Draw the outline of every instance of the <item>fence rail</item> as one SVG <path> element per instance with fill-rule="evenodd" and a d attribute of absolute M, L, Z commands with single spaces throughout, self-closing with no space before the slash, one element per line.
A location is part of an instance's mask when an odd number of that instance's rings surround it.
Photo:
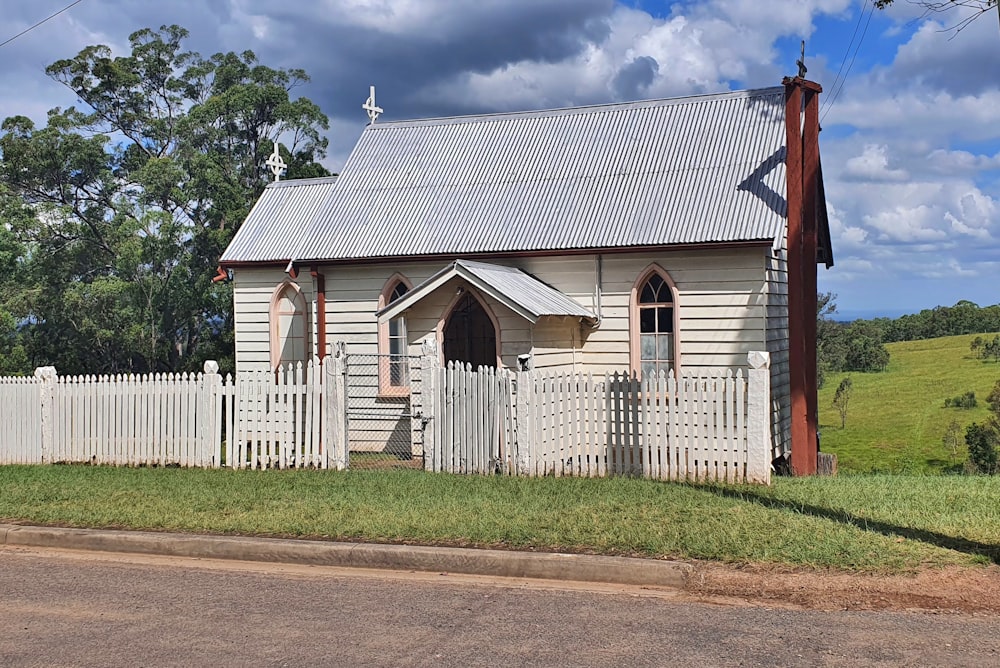
<path fill-rule="evenodd" d="M 459 473 L 576 476 L 634 475 L 671 480 L 770 482 L 769 359 L 767 353 L 749 353 L 747 371 L 720 370 L 638 378 L 628 374 L 584 375 L 438 365 L 433 342 L 428 343 L 412 382 L 420 391 L 419 433 L 405 429 L 415 444 L 420 436 L 425 469 Z M 221 377 L 214 362 L 207 362 L 203 374 L 59 378 L 51 367 L 38 369 L 34 378 L 0 378 L 0 463 L 82 462 L 121 465 L 228 467 L 237 468 L 348 467 L 351 442 L 349 369 L 344 344 L 336 344 L 333 356 L 273 372 L 265 371 Z"/>
<path fill-rule="evenodd" d="M 428 396 L 424 409 L 432 430 L 424 439 L 424 458 L 427 469 L 462 473 L 589 476 L 634 475 L 667 480 L 708 480 L 769 483 L 770 477 L 770 449 L 767 406 L 769 357 L 764 353 L 750 353 L 750 370 L 710 369 L 698 374 L 660 374 L 642 378 L 622 372 L 602 375 L 526 371 L 515 374 L 509 371 L 450 364 L 445 368 L 425 367 L 423 392 Z"/>
<path fill-rule="evenodd" d="M 25 463 L 85 463 L 136 466 L 176 466 L 249 468 L 322 467 L 329 465 L 323 445 L 325 372 L 323 363 L 316 360 L 272 372 L 252 372 L 221 378 L 214 362 L 206 362 L 205 373 L 59 377 L 51 367 L 39 368 L 34 378 L 0 378 L 0 399 L 6 409 L 0 420 L 0 464 Z"/>

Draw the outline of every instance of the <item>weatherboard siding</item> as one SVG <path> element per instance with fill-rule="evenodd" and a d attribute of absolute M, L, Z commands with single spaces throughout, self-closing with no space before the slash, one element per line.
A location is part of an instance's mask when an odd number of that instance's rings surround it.
<path fill-rule="evenodd" d="M 235 271 L 233 283 L 236 360 L 237 371 L 245 371 L 271 368 L 270 347 L 270 304 L 275 291 L 289 277 L 278 266 L 265 268 L 243 269 Z M 307 273 L 296 282 L 301 290 L 307 307 L 312 313 L 315 308 L 315 296 L 311 278 Z M 315 341 L 315 327 L 314 318 L 310 316 L 310 342 Z"/>
<path fill-rule="evenodd" d="M 790 450 L 791 404 L 790 385 L 787 254 L 783 243 L 781 248 L 769 254 L 766 260 L 767 276 L 767 349 L 771 358 L 771 422 L 773 455 L 777 456 Z"/>
<path fill-rule="evenodd" d="M 631 291 L 638 277 L 654 262 L 669 273 L 678 289 L 679 339 L 683 367 L 746 367 L 747 352 L 781 345 L 771 340 L 771 325 L 781 313 L 769 314 L 768 310 L 782 309 L 768 290 L 783 290 L 767 282 L 780 274 L 766 274 L 767 253 L 759 247 L 726 251 L 680 251 L 605 255 L 602 260 L 602 284 L 600 304 L 597 297 L 598 256 L 503 258 L 495 263 L 519 267 L 603 317 L 596 328 L 571 317 L 543 317 L 533 324 L 457 277 L 412 306 L 405 314 L 411 356 L 419 356 L 422 342 L 439 336 L 439 327 L 460 289 L 473 291 L 484 301 L 499 325 L 500 360 L 504 367 L 517 369 L 519 356 L 530 354 L 535 368 L 600 374 L 629 369 L 629 320 Z M 332 342 L 345 341 L 349 355 L 374 355 L 378 353 L 378 329 L 375 315 L 379 296 L 390 278 L 399 273 L 415 287 L 444 267 L 448 261 L 329 266 L 322 268 L 326 284 L 326 350 Z M 238 268 L 234 277 L 237 371 L 270 367 L 270 303 L 276 288 L 289 277 L 279 268 Z M 314 280 L 307 270 L 301 272 L 297 281 L 312 314 L 316 315 Z M 369 434 L 363 449 L 377 450 L 390 433 Z M 418 415 L 421 409 L 420 387 L 412 386 L 411 411 Z M 422 453 L 422 436 L 414 425 L 411 442 L 414 455 Z M 396 405 L 399 399 L 378 399 Z M 310 328 L 315 341 L 315 321 Z"/>
<path fill-rule="evenodd" d="M 781 306 L 768 290 L 782 291 L 780 280 L 769 289 L 765 253 L 759 248 L 726 250 L 612 254 L 603 257 L 600 309 L 597 297 L 597 255 L 497 259 L 495 263 L 519 267 L 603 317 L 599 326 L 593 328 L 573 318 L 543 317 L 534 325 L 487 296 L 483 298 L 499 323 L 500 350 L 502 365 L 516 369 L 518 355 L 532 353 L 536 368 L 559 367 L 598 372 L 621 370 L 629 367 L 629 299 L 635 280 L 653 262 L 668 272 L 678 288 L 679 340 L 683 367 L 746 366 L 746 352 L 779 346 L 772 324 L 778 322 Z M 344 341 L 354 354 L 377 354 L 377 300 L 390 276 L 402 273 L 415 287 L 446 265 L 448 261 L 326 266 L 327 342 Z M 288 276 L 279 268 L 238 268 L 234 282 L 238 369 L 256 368 L 269 365 L 270 327 L 267 316 L 274 289 Z M 472 289 L 456 278 L 411 308 L 406 314 L 411 353 L 418 354 L 422 341 L 437 333 L 440 320 L 460 289 Z M 312 277 L 304 270 L 297 281 L 310 305 L 315 303 Z"/>

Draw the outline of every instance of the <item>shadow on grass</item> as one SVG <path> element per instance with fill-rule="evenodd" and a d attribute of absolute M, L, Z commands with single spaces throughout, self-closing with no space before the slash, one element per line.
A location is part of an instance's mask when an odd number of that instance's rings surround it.
<path fill-rule="evenodd" d="M 719 496 L 751 502 L 767 508 L 792 511 L 850 525 L 859 529 L 877 532 L 890 537 L 901 537 L 930 544 L 939 547 L 984 557 L 994 564 L 1000 564 L 1000 543 L 991 544 L 948 535 L 924 529 L 900 526 L 887 522 L 861 517 L 845 511 L 772 498 L 751 490 L 738 490 L 721 487 L 706 486 L 702 488 Z"/>

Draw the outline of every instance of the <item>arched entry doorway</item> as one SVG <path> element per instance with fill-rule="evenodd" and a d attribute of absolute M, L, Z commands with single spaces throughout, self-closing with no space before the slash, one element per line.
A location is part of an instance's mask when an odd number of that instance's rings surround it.
<path fill-rule="evenodd" d="M 445 362 L 457 361 L 471 364 L 475 369 L 480 366 L 495 367 L 497 363 L 496 330 L 492 320 L 481 303 L 474 295 L 466 292 L 455 304 L 446 321 L 443 331 L 443 349 Z"/>

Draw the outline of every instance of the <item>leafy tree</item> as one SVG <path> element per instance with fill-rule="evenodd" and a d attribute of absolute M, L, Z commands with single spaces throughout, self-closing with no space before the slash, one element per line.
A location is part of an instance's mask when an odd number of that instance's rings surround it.
<path fill-rule="evenodd" d="M 1000 362 L 1000 335 L 993 338 L 993 340 L 985 342 L 981 349 L 981 356 L 985 359 L 992 357 L 995 362 Z"/>
<path fill-rule="evenodd" d="M 841 427 L 843 430 L 846 426 L 846 421 L 849 403 L 852 393 L 853 383 L 850 377 L 845 377 L 840 383 L 834 395 L 833 404 L 837 409 L 841 418 Z"/>
<path fill-rule="evenodd" d="M 985 342 L 982 336 L 976 336 L 970 343 L 970 350 L 977 358 L 981 358 L 981 352 L 983 349 Z"/>
<path fill-rule="evenodd" d="M 263 163 L 279 139 L 290 177 L 326 174 L 316 161 L 325 155 L 327 118 L 311 100 L 291 97 L 291 90 L 308 79 L 302 70 L 273 69 L 259 63 L 253 52 L 219 53 L 207 58 L 181 48 L 188 32 L 176 25 L 140 30 L 129 36 L 131 54 L 116 57 L 107 46 L 91 46 L 46 68 L 46 74 L 74 91 L 84 108 L 52 109 L 42 129 L 22 115 L 2 121 L 0 181 L 28 210 L 9 229 L 23 247 L 15 317 L 23 326 L 22 338 L 34 364 L 54 364 L 64 373 L 93 372 L 195 370 L 209 357 L 231 366 L 233 341 L 230 287 L 211 283 L 218 258 L 268 180 Z"/>
<path fill-rule="evenodd" d="M 964 409 L 971 409 L 976 407 L 978 403 L 974 391 L 966 391 L 964 394 L 954 397 L 946 399 L 944 403 L 945 408 L 950 407 Z"/>
<path fill-rule="evenodd" d="M 19 243 L 13 231 L 19 227 L 23 219 L 32 217 L 31 211 L 24 207 L 18 198 L 12 195 L 0 183 L 0 219 L 7 224 L 0 225 L 0 375 L 23 375 L 29 373 L 32 369 L 22 337 L 22 326 L 17 315 L 23 311 L 20 303 L 19 282 L 22 278 L 22 268 L 25 249 L 23 244 Z"/>
<path fill-rule="evenodd" d="M 970 463 L 975 472 L 990 475 L 1000 472 L 998 465 L 998 449 L 1000 449 L 1000 425 L 995 418 L 983 424 L 973 423 L 966 429 L 965 440 L 968 450 Z"/>
<path fill-rule="evenodd" d="M 835 321 L 833 317 L 837 310 L 835 293 L 828 292 L 817 294 L 817 386 L 822 388 L 826 373 L 839 370 L 843 369 L 844 350 L 839 334 L 844 325 Z"/>
<path fill-rule="evenodd" d="M 957 420 L 952 420 L 947 427 L 942 438 L 942 444 L 949 453 L 950 460 L 954 464 L 958 456 L 961 443 L 960 435 L 962 430 L 961 426 Z"/>
<path fill-rule="evenodd" d="M 987 397 L 986 401 L 991 411 L 998 420 L 1000 420 L 1000 380 L 997 380 Z"/>
<path fill-rule="evenodd" d="M 987 474 L 1000 474 L 1000 379 L 995 384 L 987 398 L 987 402 L 992 413 L 991 417 L 982 425 L 974 423 L 967 428 L 965 438 L 968 449 L 970 467 L 976 472 Z"/>
<path fill-rule="evenodd" d="M 884 371 L 888 365 L 890 354 L 883 344 L 877 340 L 869 336 L 861 334 L 850 339 L 847 345 L 847 350 L 844 365 L 844 370 L 865 372 Z"/>

